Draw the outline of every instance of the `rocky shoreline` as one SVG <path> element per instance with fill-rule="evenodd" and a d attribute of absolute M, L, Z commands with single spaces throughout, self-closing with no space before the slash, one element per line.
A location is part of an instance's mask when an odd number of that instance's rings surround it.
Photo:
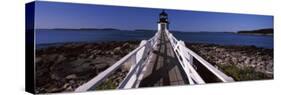
<path fill-rule="evenodd" d="M 66 92 L 71 91 L 88 81 L 123 57 L 134 49 L 139 45 L 140 41 L 124 41 L 122 42 L 92 43 L 66 43 L 61 45 L 55 46 L 51 46 L 47 48 L 42 48 L 36 49 L 36 93 Z M 222 71 L 228 75 L 233 77 L 237 81 L 248 80 L 273 79 L 273 49 L 269 49 L 259 48 L 252 46 L 225 46 L 213 44 L 187 43 L 186 42 L 186 46 L 191 49 L 206 60 L 212 64 L 216 66 Z M 126 75 L 128 69 L 120 68 L 100 86 L 96 89 L 114 89 L 122 80 Z"/>
<path fill-rule="evenodd" d="M 36 50 L 36 93 L 42 93 L 63 92 L 72 91 L 79 86 L 88 81 L 104 70 L 109 67 L 124 56 L 134 49 L 139 45 L 140 41 L 125 41 L 123 42 L 118 42 L 96 43 L 68 43 L 57 46 L 53 46 L 46 48 L 41 48 Z M 113 76 L 107 79 L 105 83 L 112 82 L 109 84 L 105 84 L 97 89 L 105 89 L 117 87 L 119 82 L 124 78 L 127 72 L 125 69 L 119 69 L 113 74 Z"/>
<path fill-rule="evenodd" d="M 259 47 L 251 46 L 225 46 L 213 44 L 192 43 L 186 43 L 186 46 L 191 49 L 206 60 L 212 64 L 217 66 L 228 75 L 233 77 L 236 81 L 252 80 L 273 79 L 273 49 L 257 48 Z"/>

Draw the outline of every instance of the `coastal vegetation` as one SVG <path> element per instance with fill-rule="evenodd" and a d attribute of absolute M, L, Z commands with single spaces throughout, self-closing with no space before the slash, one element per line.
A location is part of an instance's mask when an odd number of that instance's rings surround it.
<path fill-rule="evenodd" d="M 221 71 L 230 76 L 236 81 L 257 80 L 269 79 L 273 79 L 273 49 L 258 48 L 254 46 L 225 46 L 214 44 L 193 43 L 186 43 L 187 47 L 190 48 L 205 59 L 206 60 L 212 64 L 218 67 Z"/>
<path fill-rule="evenodd" d="M 254 80 L 272 79 L 273 77 L 273 76 L 265 74 L 265 73 L 255 71 L 255 68 L 251 67 L 246 67 L 240 68 L 232 64 L 217 64 L 218 67 L 226 74 L 232 77 L 235 81 L 239 81 Z"/>
<path fill-rule="evenodd" d="M 59 45 L 36 49 L 36 92 L 40 93 L 63 92 L 72 91 L 81 85 L 85 83 L 110 66 L 134 49 L 139 45 L 140 41 L 128 41 L 116 42 L 112 42 L 100 43 L 66 43 Z M 273 79 L 273 49 L 258 48 L 253 46 L 226 46 L 213 44 L 191 43 L 186 43 L 186 46 L 196 52 L 196 53 L 215 66 L 217 66 L 221 71 L 230 76 L 236 81 L 257 80 L 269 79 Z M 116 88 L 126 75 L 128 71 L 125 69 L 120 68 L 115 72 L 100 85 L 96 88 L 97 90 L 106 89 L 112 89 Z"/>
<path fill-rule="evenodd" d="M 263 29 L 248 31 L 239 31 L 236 33 L 241 34 L 250 34 L 263 35 L 273 35 L 273 29 L 271 28 L 267 28 L 269 29 Z"/>

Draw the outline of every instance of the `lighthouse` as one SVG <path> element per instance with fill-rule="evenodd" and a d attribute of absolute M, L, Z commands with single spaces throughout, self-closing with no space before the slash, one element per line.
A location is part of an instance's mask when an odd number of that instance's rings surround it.
<path fill-rule="evenodd" d="M 168 14 L 164 11 L 166 10 L 162 10 L 162 11 L 159 15 L 159 19 L 157 23 L 158 23 L 158 31 L 161 31 L 169 29 L 169 27 Z"/>

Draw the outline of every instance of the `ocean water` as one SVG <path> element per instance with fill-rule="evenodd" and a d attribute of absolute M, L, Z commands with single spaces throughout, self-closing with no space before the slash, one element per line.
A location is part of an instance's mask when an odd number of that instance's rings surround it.
<path fill-rule="evenodd" d="M 43 29 L 40 29 L 36 30 L 36 44 L 38 48 L 42 45 L 59 43 L 76 42 L 100 42 L 117 41 L 138 40 L 148 39 L 152 37 L 155 33 L 156 32 L 148 31 L 126 31 L 110 30 L 104 31 L 106 30 L 59 30 Z M 183 32 L 172 32 L 175 37 L 179 40 L 182 40 L 186 42 L 195 43 L 210 43 L 224 45 L 237 45 L 248 46 L 252 45 L 258 47 L 269 48 L 273 48 L 273 36 L 252 35 L 238 34 L 231 33 L 215 32 Z"/>
<path fill-rule="evenodd" d="M 273 36 L 271 35 L 257 35 L 243 34 L 227 33 L 219 32 L 213 33 L 209 33 L 203 32 L 205 33 L 174 33 L 174 36 L 179 39 L 177 40 L 182 40 L 186 42 L 199 43 L 210 43 L 224 45 L 232 45 L 249 46 L 253 46 L 267 48 L 273 48 Z"/>

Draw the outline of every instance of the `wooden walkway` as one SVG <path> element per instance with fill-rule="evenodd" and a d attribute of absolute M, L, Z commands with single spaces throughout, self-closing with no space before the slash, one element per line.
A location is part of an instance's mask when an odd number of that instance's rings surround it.
<path fill-rule="evenodd" d="M 147 68 L 147 70 L 145 74 L 144 72 L 144 76 L 139 86 L 142 87 L 161 86 L 173 85 L 177 85 L 188 84 L 187 78 L 174 52 L 170 42 L 169 41 L 166 34 L 162 31 L 160 35 L 161 35 L 160 39 L 158 40 L 160 41 L 158 45 L 157 44 L 157 49 L 153 51 L 152 58 Z"/>

